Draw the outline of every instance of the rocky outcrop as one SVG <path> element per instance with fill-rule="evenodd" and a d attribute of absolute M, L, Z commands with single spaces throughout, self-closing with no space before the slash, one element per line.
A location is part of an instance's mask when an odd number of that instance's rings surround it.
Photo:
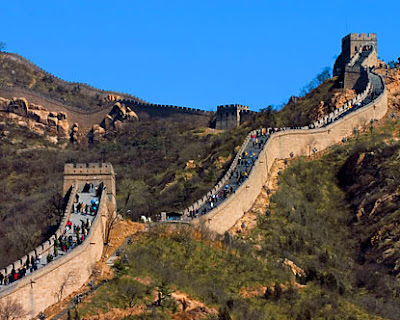
<path fill-rule="evenodd" d="M 332 97 L 328 103 L 329 108 L 328 112 L 332 112 L 335 109 L 339 108 L 344 105 L 347 101 L 350 101 L 356 97 L 356 92 L 352 89 L 344 89 L 342 90 L 334 93 Z"/>
<path fill-rule="evenodd" d="M 14 98 L 11 100 L 0 97 L 0 117 L 7 121 L 13 122 L 14 123 L 21 127 L 25 127 L 39 134 L 46 134 L 49 141 L 56 143 L 61 139 L 69 138 L 70 134 L 70 130 L 67 118 L 67 114 L 63 112 L 50 112 L 40 105 L 31 104 L 24 98 Z"/>
<path fill-rule="evenodd" d="M 97 124 L 96 124 L 94 125 L 93 125 L 91 133 L 92 134 L 89 140 L 92 142 L 98 142 L 104 140 L 105 130 L 104 128 Z"/>
<path fill-rule="evenodd" d="M 117 129 L 122 126 L 124 122 L 138 121 L 139 119 L 136 113 L 124 104 L 117 102 L 113 107 L 112 109 L 107 115 L 103 121 L 101 125 L 105 130 L 108 130 L 113 128 L 117 128 Z"/>
<path fill-rule="evenodd" d="M 104 140 L 104 139 L 108 130 L 121 129 L 125 123 L 134 121 L 138 121 L 139 119 L 136 113 L 130 108 L 124 104 L 118 102 L 114 104 L 114 105 L 111 111 L 107 114 L 103 120 L 100 125 L 98 124 L 93 125 L 91 130 L 88 135 L 89 142 L 98 142 Z"/>
<path fill-rule="evenodd" d="M 76 123 L 74 123 L 72 127 L 71 133 L 70 136 L 70 141 L 73 143 L 78 143 L 80 139 L 79 130 L 79 125 Z"/>
<path fill-rule="evenodd" d="M 14 98 L 10 100 L 0 97 L 0 118 L 14 123 L 21 127 L 25 127 L 39 134 L 46 134 L 49 141 L 57 143 L 59 139 L 69 139 L 74 143 L 79 143 L 89 138 L 89 142 L 95 142 L 103 140 L 108 130 L 121 129 L 125 123 L 139 120 L 137 114 L 130 108 L 125 105 L 118 102 L 114 104 L 113 108 L 106 116 L 100 124 L 93 125 L 92 129 L 86 137 L 87 131 L 80 133 L 78 124 L 76 123 L 70 128 L 66 112 L 60 112 L 50 111 L 42 106 L 30 103 L 24 98 Z M 109 99 L 115 99 L 118 98 L 114 96 Z"/>

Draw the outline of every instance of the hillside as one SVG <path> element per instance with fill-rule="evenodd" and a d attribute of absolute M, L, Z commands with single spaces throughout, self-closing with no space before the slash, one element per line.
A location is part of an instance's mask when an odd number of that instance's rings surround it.
<path fill-rule="evenodd" d="M 249 129 L 245 127 L 227 132 L 218 132 L 205 128 L 198 128 L 195 123 L 182 122 L 178 117 L 176 121 L 159 119 L 128 124 L 121 129 L 110 132 L 104 140 L 93 144 L 70 144 L 63 142 L 56 144 L 48 142 L 45 136 L 39 135 L 9 123 L 0 121 L 0 153 L 2 157 L 0 175 L 0 182 L 6 188 L 1 196 L 0 215 L 0 247 L 3 248 L 0 257 L 0 266 L 4 265 L 15 260 L 49 236 L 56 226 L 58 215 L 62 209 L 62 179 L 64 162 L 112 162 L 117 174 L 117 196 L 119 213 L 125 216 L 129 210 L 134 214 L 128 217 L 137 220 L 143 214 L 153 217 L 163 211 L 174 211 L 181 210 L 204 194 L 213 186 L 229 165 L 236 147 L 241 144 Z"/>
<path fill-rule="evenodd" d="M 111 91 L 100 90 L 83 83 L 77 83 L 65 81 L 45 71 L 28 60 L 18 55 L 10 53 L 0 52 L 0 97 L 3 89 L 6 93 L 12 89 L 14 93 L 18 90 L 22 93 L 29 93 L 37 96 L 37 99 L 43 98 L 44 101 L 47 98 L 64 105 L 83 111 L 92 112 L 109 107 L 111 102 L 120 99 L 130 99 L 139 101 L 143 101 L 136 97 L 128 94 L 124 94 Z"/>
<path fill-rule="evenodd" d="M 224 132 L 213 131 L 199 126 L 203 121 L 187 121 L 184 114 L 167 119 L 159 118 L 141 119 L 137 122 L 128 122 L 122 128 L 108 130 L 103 137 L 90 145 L 86 138 L 73 145 L 62 139 L 56 144 L 48 143 L 52 140 L 47 132 L 41 135 L 28 131 L 26 127 L 17 126 L 7 118 L 3 120 L 0 111 L 0 124 L 1 134 L 0 147 L 3 159 L 0 180 L 7 186 L 0 209 L 1 224 L 0 233 L 0 243 L 7 254 L 0 257 L 0 265 L 4 265 L 23 255 L 27 249 L 34 247 L 51 234 L 58 222 L 58 216 L 62 210 L 61 181 L 64 162 L 92 162 L 111 161 L 117 173 L 118 203 L 119 212 L 124 216 L 128 211 L 135 214 L 129 217 L 135 220 L 143 214 L 154 216 L 163 211 L 177 211 L 182 209 L 204 195 L 215 183 L 229 165 L 237 147 L 248 132 L 261 126 L 273 126 L 295 120 L 287 116 L 295 113 L 286 110 L 295 108 L 305 119 L 311 119 L 317 103 L 322 99 L 329 101 L 335 93 L 334 80 L 329 80 L 293 104 L 289 104 L 279 112 L 275 111 L 258 113 L 253 122 L 246 123 L 237 129 Z M 42 97 L 44 88 L 50 88 L 49 83 L 45 81 L 43 86 L 38 83 L 48 76 L 45 72 L 18 57 L 2 53 L 0 54 L 2 81 L 13 88 L 31 87 L 29 94 L 25 91 L 17 91 L 31 97 L 38 94 Z M 81 114 L 75 108 L 66 115 L 73 121 L 76 117 L 85 122 L 93 121 L 100 122 L 104 116 L 103 111 Z M 53 84 L 73 85 L 55 78 Z M 25 224 L 30 218 L 35 223 Z M 58 106 L 52 102 L 53 110 Z M 7 90 L 0 86 L 0 92 Z M 187 165 L 191 159 L 194 165 Z M 59 108 L 64 108 L 65 104 L 60 104 Z M 19 70 L 17 76 L 13 70 Z"/>
<path fill-rule="evenodd" d="M 271 207 L 258 216 L 256 229 L 234 236 L 227 234 L 223 239 L 215 238 L 206 230 L 155 228 L 141 234 L 134 245 L 125 247 L 126 259 L 117 262 L 115 278 L 98 282 L 99 289 L 76 310 L 83 316 L 109 318 L 109 312 L 120 312 L 116 318 L 135 319 L 198 319 L 206 317 L 210 319 L 303 319 L 322 318 L 363 319 L 398 319 L 398 287 L 394 279 L 398 272 L 397 223 L 398 191 L 396 187 L 399 144 L 397 134 L 400 125 L 393 119 L 387 119 L 387 123 L 378 130 L 375 126 L 362 135 L 358 134 L 344 145 L 338 146 L 319 159 L 296 159 L 284 173 L 279 172 L 278 191 L 271 199 Z M 47 134 L 36 134 L 6 119 L 0 122 L 0 153 L 2 157 L 0 181 L 5 187 L 0 204 L 0 247 L 4 248 L 0 257 L 0 265 L 5 265 L 19 257 L 48 237 L 57 225 L 63 206 L 61 183 L 63 164 L 69 162 L 111 162 L 117 174 L 118 213 L 126 218 L 138 221 L 142 214 L 155 217 L 162 211 L 179 211 L 205 194 L 218 180 L 225 171 L 249 130 L 265 126 L 301 126 L 332 110 L 355 94 L 336 89 L 336 79 L 329 79 L 303 97 L 292 99 L 280 112 L 269 108 L 254 116 L 254 120 L 234 129 L 223 132 L 203 127 L 181 115 L 170 118 L 144 118 L 111 128 L 101 138 L 90 143 L 84 139 L 70 143 L 64 140 L 49 144 Z M 31 73 L 32 84 L 21 83 L 20 76 L 7 83 L 7 90 L 28 94 L 24 86 L 32 86 L 29 95 L 41 97 L 46 90 L 54 101 L 65 94 L 71 103 L 77 103 L 82 91 L 54 92 L 48 85 L 35 87 L 42 74 L 32 66 L 32 70 L 21 69 L 21 74 Z M 78 118 L 82 110 L 90 120 L 92 112 L 93 95 L 87 94 L 87 109 L 78 104 L 72 107 Z M 14 69 L 26 65 L 20 61 L 15 66 L 6 61 L 2 69 L 12 74 Z M 390 98 L 394 109 L 398 90 L 392 89 Z M 154 304 L 159 294 L 165 298 Z M 188 307 L 183 299 L 190 301 Z"/>
<path fill-rule="evenodd" d="M 134 244 L 126 246 L 121 256 L 126 256 L 115 265 L 115 278 L 99 283 L 99 288 L 85 299 L 76 311 L 85 318 L 146 319 L 375 319 L 400 319 L 399 298 L 400 288 L 397 281 L 399 259 L 398 240 L 399 193 L 397 183 L 400 174 L 397 169 L 400 156 L 399 121 L 390 119 L 382 124 L 354 137 L 343 144 L 334 146 L 323 155 L 310 159 L 299 158 L 292 161 L 283 173 L 279 174 L 278 189 L 271 199 L 270 214 L 265 211 L 258 216 L 256 229 L 234 236 L 227 234 L 222 238 L 215 238 L 204 229 L 195 230 L 184 227 L 173 229 L 162 227 L 151 228 L 148 233 L 137 236 Z M 157 300 L 159 291 L 166 297 L 158 307 Z"/>

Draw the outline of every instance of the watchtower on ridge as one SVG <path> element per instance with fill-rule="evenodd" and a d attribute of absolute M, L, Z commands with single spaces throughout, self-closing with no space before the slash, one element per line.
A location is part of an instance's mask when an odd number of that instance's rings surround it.
<path fill-rule="evenodd" d="M 342 38 L 341 53 L 337 59 L 335 63 L 333 72 L 333 76 L 342 76 L 345 70 L 345 67 L 351 60 L 356 54 L 358 52 L 365 46 L 373 46 L 377 52 L 377 37 L 376 33 L 351 33 Z"/>
<path fill-rule="evenodd" d="M 377 35 L 374 33 L 365 34 L 367 33 L 350 33 L 342 39 L 342 51 L 336 61 L 334 66 L 333 75 L 338 77 L 341 88 L 348 89 L 354 89 L 358 93 L 362 92 L 365 88 L 368 82 L 367 69 L 378 65 L 377 46 Z"/>
<path fill-rule="evenodd" d="M 251 113 L 248 106 L 241 105 L 237 104 L 232 104 L 230 105 L 222 105 L 217 107 L 216 120 L 216 129 L 222 129 L 220 130 L 235 128 L 239 126 L 243 120 L 243 115 Z"/>
<path fill-rule="evenodd" d="M 90 183 L 97 185 L 103 182 L 106 188 L 106 192 L 111 203 L 116 204 L 116 194 L 115 173 L 113 167 L 111 163 L 79 163 L 75 164 L 71 163 L 67 163 L 64 167 L 64 177 L 63 190 L 65 194 L 68 190 L 76 181 L 81 184 Z"/>

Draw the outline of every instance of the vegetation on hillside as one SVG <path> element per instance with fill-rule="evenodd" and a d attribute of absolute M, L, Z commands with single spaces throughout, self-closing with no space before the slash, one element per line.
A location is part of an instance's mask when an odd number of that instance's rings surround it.
<path fill-rule="evenodd" d="M 342 145 L 335 146 L 319 159 L 312 160 L 298 159 L 292 162 L 279 179 L 279 189 L 272 198 L 272 214 L 259 216 L 258 225 L 249 236 L 233 238 L 227 234 L 221 239 L 210 239 L 208 234 L 183 227 L 171 230 L 160 227 L 152 229 L 136 243 L 126 248 L 126 256 L 116 264 L 116 276 L 87 302 L 82 307 L 83 314 L 95 314 L 100 311 L 105 312 L 112 306 L 127 304 L 127 299 L 121 296 L 121 290 L 111 290 L 111 286 L 118 285 L 124 278 L 151 279 L 146 288 L 147 292 L 158 292 L 161 283 L 172 291 L 183 291 L 219 311 L 219 315 L 209 315 L 210 319 L 302 319 L 398 319 L 400 315 L 399 300 L 400 284 L 397 279 L 399 259 L 398 240 L 399 192 L 397 182 L 399 178 L 398 162 L 400 158 L 399 123 L 390 120 L 382 129 L 371 128 L 362 136 L 357 135 Z M 172 318 L 177 311 L 176 307 L 164 308 L 154 307 L 154 295 L 149 295 L 136 301 L 136 306 L 141 305 L 145 313 L 157 312 L 162 319 Z M 292 262 L 298 272 L 297 277 L 292 274 L 285 261 Z M 111 303 L 118 299 L 118 304 Z"/>
<path fill-rule="evenodd" d="M 62 183 L 64 163 L 112 162 L 117 175 L 117 196 L 119 213 L 126 215 L 129 211 L 129 217 L 137 221 L 142 214 L 153 217 L 163 211 L 180 211 L 202 196 L 211 189 L 224 172 L 232 159 L 236 147 L 241 144 L 249 128 L 242 128 L 216 134 L 205 128 L 198 128 L 190 122 L 155 119 L 150 122 L 129 123 L 121 130 L 108 134 L 107 139 L 99 143 L 82 145 L 72 145 L 62 141 L 57 145 L 52 145 L 42 137 L 23 129 L 4 123 L 0 125 L 0 153 L 2 158 L 0 172 L 0 182 L 5 188 L 1 194 L 0 209 L 0 246 L 3 250 L 0 259 L 1 266 L 23 256 L 51 234 L 56 227 L 62 210 Z M 187 165 L 189 160 L 194 161 Z"/>
<path fill-rule="evenodd" d="M 0 85 L 5 86 L 26 89 L 39 94 L 56 100 L 86 111 L 95 111 L 99 108 L 110 106 L 110 102 L 105 99 L 105 95 L 99 91 L 90 89 L 83 85 L 75 83 L 63 81 L 36 68 L 29 63 L 22 62 L 6 54 L 1 52 L 1 45 L 0 47 Z"/>

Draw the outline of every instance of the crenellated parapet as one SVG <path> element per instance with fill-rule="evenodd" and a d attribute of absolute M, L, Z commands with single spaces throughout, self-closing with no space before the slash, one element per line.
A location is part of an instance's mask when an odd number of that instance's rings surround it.
<path fill-rule="evenodd" d="M 91 183 L 97 184 L 104 183 L 106 192 L 109 197 L 109 199 L 112 203 L 116 204 L 115 196 L 116 194 L 116 190 L 115 173 L 113 167 L 111 163 L 66 163 L 64 166 L 64 180 L 63 189 L 65 193 L 74 183 L 82 184 Z"/>
<path fill-rule="evenodd" d="M 363 33 L 359 34 L 355 33 L 351 33 L 342 39 L 342 50 L 334 65 L 333 75 L 338 77 L 342 88 L 347 89 L 353 89 L 359 93 L 365 87 L 367 80 L 366 68 L 372 68 L 378 65 L 377 42 L 377 36 L 374 32 L 369 34 Z"/>
<path fill-rule="evenodd" d="M 118 97 L 122 97 L 134 100 L 144 101 L 133 95 L 125 93 L 114 91 L 99 89 L 92 86 L 86 83 L 72 82 L 66 81 L 56 76 L 41 68 L 34 63 L 28 59 L 18 54 L 14 53 L 5 52 L 1 52 L 0 55 L 6 56 L 21 63 L 26 66 L 49 77 L 56 79 L 61 83 L 66 85 L 77 86 L 84 88 L 88 90 L 98 92 L 105 96 L 105 98 L 113 100 L 112 97 L 116 96 Z"/>
<path fill-rule="evenodd" d="M 56 232 L 51 237 L 25 256 L 0 270 L 1 273 L 9 279 L 13 271 L 19 273 L 23 268 L 28 269 L 28 261 L 34 261 L 35 268 L 31 268 L 30 272 L 16 280 L 0 286 L 0 302 L 8 303 L 8 301 L 16 300 L 21 302 L 26 314 L 25 319 L 33 319 L 42 311 L 66 297 L 84 285 L 92 274 L 96 263 L 101 258 L 106 235 L 107 221 L 110 217 L 115 217 L 115 209 L 114 205 L 115 193 L 110 196 L 110 190 L 116 190 L 112 185 L 116 179 L 112 165 L 108 163 L 94 163 L 90 164 L 65 164 L 65 176 L 68 181 L 64 186 L 68 185 L 66 195 L 67 202 L 62 220 Z M 76 236 L 77 243 L 61 254 L 55 254 L 60 245 L 60 237 L 66 238 L 72 232 L 68 222 L 74 221 L 78 223 L 90 219 L 91 223 L 86 225 L 88 233 L 81 237 Z M 79 194 L 81 198 L 96 199 L 96 208 L 91 215 L 81 215 L 75 212 L 75 204 L 79 199 Z M 93 186 L 91 190 L 84 191 L 87 185 Z M 71 180 L 72 175 L 75 179 Z"/>
<path fill-rule="evenodd" d="M 255 114 L 255 112 L 251 111 L 248 106 L 237 104 L 231 104 L 229 105 L 221 105 L 217 107 L 216 120 L 216 129 L 220 129 L 222 130 L 234 128 L 238 127 L 241 124 Z"/>
<path fill-rule="evenodd" d="M 295 156 L 310 156 L 315 150 L 321 151 L 353 134 L 354 130 L 362 128 L 374 121 L 383 118 L 387 111 L 387 95 L 385 83 L 382 77 L 372 72 L 367 68 L 367 84 L 363 91 L 335 111 L 319 119 L 308 126 L 297 128 L 268 128 L 264 132 L 274 132 L 267 135 L 267 140 L 255 161 L 254 166 L 249 176 L 239 188 L 228 198 L 222 202 L 215 208 L 203 215 L 192 220 L 193 225 L 203 223 L 212 230 L 221 234 L 229 230 L 240 217 L 251 208 L 266 180 L 273 163 L 277 159 L 287 158 Z M 186 219 L 195 212 L 201 214 L 209 198 L 213 195 L 218 194 L 229 181 L 235 171 L 242 154 L 250 142 L 251 136 L 257 136 L 257 129 L 248 134 L 226 173 L 218 183 L 205 195 L 183 211 L 182 216 Z"/>

